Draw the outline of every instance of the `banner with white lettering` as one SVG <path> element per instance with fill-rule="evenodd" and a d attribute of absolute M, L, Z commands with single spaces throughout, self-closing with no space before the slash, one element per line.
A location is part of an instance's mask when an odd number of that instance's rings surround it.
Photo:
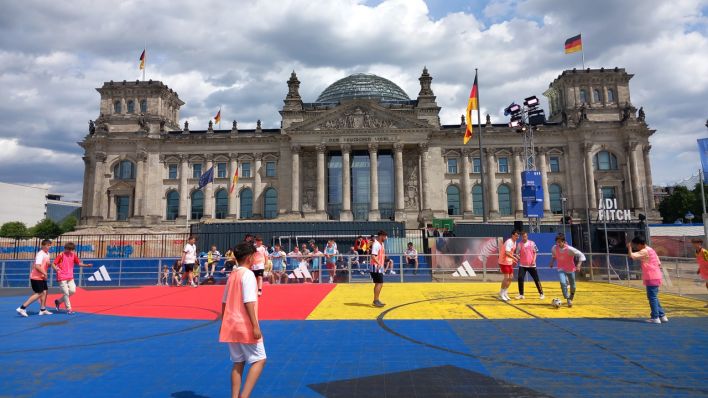
<path fill-rule="evenodd" d="M 598 221 L 627 221 L 625 222 L 632 221 L 632 214 L 631 210 L 627 210 L 619 209 L 618 206 L 617 199 L 609 199 L 600 199 L 598 207 Z"/>

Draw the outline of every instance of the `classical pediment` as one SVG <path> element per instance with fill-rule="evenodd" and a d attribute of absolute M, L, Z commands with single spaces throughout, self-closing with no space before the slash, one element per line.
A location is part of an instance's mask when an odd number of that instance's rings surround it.
<path fill-rule="evenodd" d="M 127 193 L 132 193 L 134 186 L 134 182 L 130 182 L 122 180 L 112 180 L 110 185 L 107 190 L 112 193 L 116 194 Z"/>
<path fill-rule="evenodd" d="M 370 130 L 393 129 L 419 129 L 424 128 L 428 129 L 433 127 L 426 122 L 413 117 L 404 116 L 395 111 L 390 110 L 383 107 L 374 102 L 361 100 L 341 105 L 314 118 L 313 119 L 294 124 L 287 130 L 292 131 L 317 131 L 346 130 Z"/>

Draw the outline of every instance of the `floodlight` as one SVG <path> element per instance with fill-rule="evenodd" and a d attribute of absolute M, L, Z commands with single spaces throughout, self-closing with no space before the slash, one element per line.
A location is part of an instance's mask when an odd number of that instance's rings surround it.
<path fill-rule="evenodd" d="M 523 120 L 521 116 L 519 115 L 515 115 L 514 117 L 513 115 L 509 124 L 509 127 L 516 128 L 514 127 L 519 127 L 523 125 Z"/>
<path fill-rule="evenodd" d="M 524 103 L 525 106 L 531 108 L 539 105 L 540 101 L 539 100 L 536 96 L 530 96 L 532 97 L 525 98 Z"/>
<path fill-rule="evenodd" d="M 530 111 L 528 114 L 528 120 L 530 125 L 534 126 L 541 125 L 545 123 L 545 113 L 543 109 L 536 109 L 538 110 Z"/>
<path fill-rule="evenodd" d="M 506 116 L 511 115 L 515 115 L 521 111 L 521 106 L 517 104 L 513 103 L 506 108 L 505 107 L 504 114 Z"/>

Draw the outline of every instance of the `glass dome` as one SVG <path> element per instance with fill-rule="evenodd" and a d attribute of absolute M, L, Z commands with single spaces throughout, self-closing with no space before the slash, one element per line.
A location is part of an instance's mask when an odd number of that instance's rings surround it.
<path fill-rule="evenodd" d="M 336 103 L 348 99 L 372 99 L 382 101 L 410 101 L 409 97 L 399 86 L 387 79 L 371 74 L 357 73 L 339 80 L 329 86 L 320 94 L 316 101 L 318 103 Z"/>

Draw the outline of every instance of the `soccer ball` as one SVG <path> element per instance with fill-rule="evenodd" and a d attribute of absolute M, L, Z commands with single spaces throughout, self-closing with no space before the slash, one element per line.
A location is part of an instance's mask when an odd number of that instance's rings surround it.
<path fill-rule="evenodd" d="M 557 309 L 560 308 L 562 303 L 560 299 L 556 298 L 554 298 L 551 303 L 553 307 Z"/>

